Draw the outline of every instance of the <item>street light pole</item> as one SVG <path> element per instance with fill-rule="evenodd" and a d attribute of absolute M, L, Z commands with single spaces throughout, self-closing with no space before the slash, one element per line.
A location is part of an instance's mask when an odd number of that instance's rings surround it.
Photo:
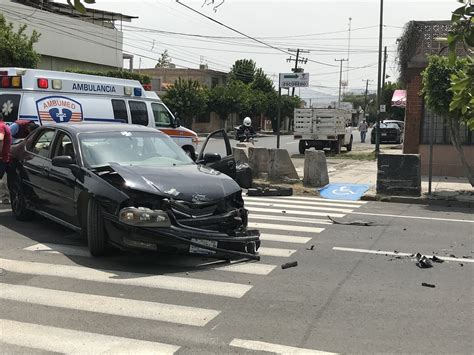
<path fill-rule="evenodd" d="M 342 66 L 344 61 L 348 61 L 348 59 L 335 59 L 335 61 L 339 61 L 340 63 L 340 70 L 339 87 L 338 104 L 338 108 L 340 108 L 341 96 L 342 77 Z"/>
<path fill-rule="evenodd" d="M 377 93 L 377 116 L 376 125 L 375 129 L 376 129 L 375 133 L 376 143 L 375 152 L 378 153 L 380 152 L 380 116 L 381 94 L 381 78 L 382 72 L 381 74 L 382 56 L 382 47 L 383 25 L 383 0 L 380 0 L 380 10 L 379 33 L 379 40 L 378 63 L 378 70 Z"/>

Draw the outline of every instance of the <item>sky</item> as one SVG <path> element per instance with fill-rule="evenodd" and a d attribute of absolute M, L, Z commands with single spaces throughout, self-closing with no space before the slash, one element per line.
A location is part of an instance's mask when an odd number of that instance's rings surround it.
<path fill-rule="evenodd" d="M 288 62 L 288 49 L 300 48 L 310 52 L 301 55 L 309 60 L 300 66 L 310 74 L 310 88 L 301 95 L 308 97 L 327 94 L 338 95 L 339 63 L 335 59 L 350 59 L 343 63 L 343 79 L 348 81 L 348 91 L 365 90 L 365 80 L 369 79 L 369 90 L 375 90 L 377 77 L 379 14 L 380 0 L 365 1 L 349 0 L 344 1 L 298 0 L 275 1 L 267 0 L 226 0 L 214 11 L 213 6 L 204 6 L 205 0 L 179 0 L 205 15 L 245 34 L 260 39 L 264 44 L 251 40 L 216 23 L 186 8 L 173 0 L 116 1 L 112 0 L 97 0 L 93 8 L 118 12 L 139 17 L 130 23 L 123 22 L 124 40 L 124 49 L 135 56 L 134 68 L 153 67 L 162 52 L 167 49 L 177 67 L 199 68 L 199 64 L 207 64 L 210 69 L 228 72 L 235 60 L 246 58 L 254 60 L 273 81 L 277 82 L 278 73 L 289 73 L 295 62 Z M 396 58 L 396 40 L 402 33 L 404 25 L 411 20 L 448 20 L 453 10 L 459 6 L 456 0 L 384 0 L 383 46 L 387 46 L 387 60 L 386 71 L 389 81 L 396 81 L 398 74 Z M 350 47 L 349 51 L 349 18 L 351 18 Z M 214 0 L 218 4 L 222 0 Z"/>

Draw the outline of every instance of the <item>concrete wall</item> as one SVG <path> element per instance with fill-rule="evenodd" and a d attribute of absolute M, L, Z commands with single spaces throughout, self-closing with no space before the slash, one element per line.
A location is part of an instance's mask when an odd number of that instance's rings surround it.
<path fill-rule="evenodd" d="M 66 69 L 76 69 L 87 70 L 102 71 L 106 70 L 117 69 L 114 67 L 98 64 L 61 58 L 42 55 L 40 64 L 38 65 L 38 69 L 52 70 L 57 71 L 63 71 Z"/>
<path fill-rule="evenodd" d="M 459 157 L 457 153 L 452 145 L 433 145 L 433 176 L 440 176 L 463 177 L 465 176 Z M 429 171 L 429 145 L 420 145 L 419 149 L 421 157 L 421 171 L 422 175 L 428 175 Z M 470 162 L 472 168 L 474 168 L 474 145 L 467 145 L 463 147 L 467 162 Z"/>
<path fill-rule="evenodd" d="M 196 132 L 199 133 L 209 133 L 214 131 L 220 129 L 224 128 L 225 122 L 218 117 L 220 116 L 213 112 L 210 115 L 210 121 L 208 122 L 196 122 L 196 119 L 193 120 L 193 123 L 191 129 Z"/>
<path fill-rule="evenodd" d="M 420 95 L 422 84 L 421 73 L 422 69 L 418 68 L 410 68 L 408 70 L 407 95 L 406 117 L 405 122 L 405 133 L 404 138 L 403 153 L 408 154 L 419 154 L 420 135 L 423 115 L 423 99 Z"/>
<path fill-rule="evenodd" d="M 0 12 L 6 17 L 7 21 L 12 22 L 16 28 L 24 24 L 28 25 L 27 31 L 28 35 L 34 30 L 42 34 L 39 41 L 34 47 L 37 52 L 45 56 L 44 63 L 40 63 L 42 68 L 61 70 L 67 67 L 80 67 L 84 69 L 96 69 L 96 65 L 108 67 L 122 67 L 122 54 L 123 36 L 120 31 L 96 25 L 72 18 L 44 11 L 5 0 L 0 0 Z M 82 63 L 95 63 L 91 66 L 82 66 Z M 59 58 L 59 61 L 52 61 L 51 57 Z M 66 62 L 70 60 L 70 65 Z"/>
<path fill-rule="evenodd" d="M 151 89 L 158 92 L 162 90 L 164 84 L 174 84 L 174 82 L 180 78 L 184 80 L 197 80 L 201 84 L 210 88 L 212 87 L 214 77 L 217 85 L 224 85 L 227 81 L 227 73 L 206 69 L 197 69 L 175 68 L 146 68 L 138 70 L 140 73 L 148 75 L 154 79 L 159 79 L 161 86 L 160 88 L 154 87 Z"/>

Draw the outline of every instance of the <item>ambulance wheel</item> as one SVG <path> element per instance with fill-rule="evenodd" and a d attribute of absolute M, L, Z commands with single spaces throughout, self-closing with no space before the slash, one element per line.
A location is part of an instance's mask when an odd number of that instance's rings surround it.
<path fill-rule="evenodd" d="M 186 155 L 187 155 L 194 161 L 196 160 L 196 156 L 193 148 L 188 146 L 184 146 L 182 149 L 185 151 Z"/>

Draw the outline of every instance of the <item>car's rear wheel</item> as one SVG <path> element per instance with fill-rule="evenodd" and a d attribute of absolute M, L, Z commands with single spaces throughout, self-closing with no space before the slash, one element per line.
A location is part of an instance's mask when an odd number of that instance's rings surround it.
<path fill-rule="evenodd" d="M 350 152 L 352 150 L 353 140 L 353 136 L 351 135 L 349 144 L 347 145 L 346 146 L 347 152 Z"/>
<path fill-rule="evenodd" d="M 16 219 L 20 221 L 26 221 L 31 220 L 34 216 L 34 212 L 27 207 L 27 201 L 24 193 L 22 188 L 20 178 L 15 177 L 15 181 L 9 185 L 10 194 L 10 198 L 12 211 Z"/>
<path fill-rule="evenodd" d="M 88 204 L 87 225 L 87 233 L 88 245 L 91 255 L 96 256 L 96 257 L 101 256 L 105 253 L 106 245 L 106 238 L 102 215 L 100 206 L 94 199 L 90 199 Z"/>

